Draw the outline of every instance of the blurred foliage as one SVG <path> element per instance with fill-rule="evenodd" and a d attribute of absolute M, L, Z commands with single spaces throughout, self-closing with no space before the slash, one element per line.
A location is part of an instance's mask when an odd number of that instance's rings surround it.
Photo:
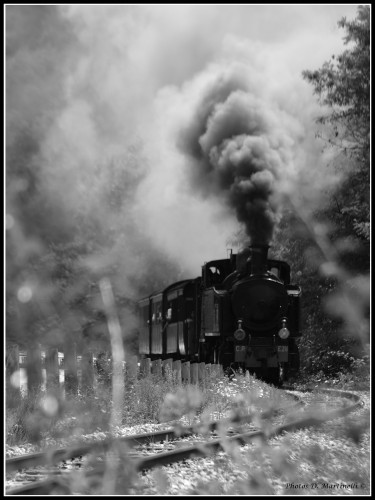
<path fill-rule="evenodd" d="M 359 6 L 356 19 L 348 21 L 344 18 L 337 24 L 346 31 L 345 42 L 349 48 L 324 64 L 320 70 L 303 72 L 303 77 L 312 84 L 323 106 L 318 122 L 322 128 L 318 136 L 321 140 L 328 136 L 326 146 L 336 151 L 336 166 L 342 179 L 340 183 L 325 194 L 326 202 L 307 221 L 292 204 L 286 206 L 271 249 L 273 255 L 292 263 L 292 281 L 301 285 L 303 291 L 302 300 L 302 337 L 299 343 L 301 354 L 301 367 L 303 372 L 315 374 L 322 372 L 325 376 L 335 376 L 340 373 L 349 373 L 366 354 L 369 340 L 369 320 L 370 219 L 370 158 L 369 154 L 370 128 L 370 68 L 369 49 L 370 31 L 369 18 L 371 9 L 367 6 Z"/>
<path fill-rule="evenodd" d="M 206 456 L 203 470 L 202 459 L 192 459 L 174 466 L 167 467 L 151 474 L 137 474 L 127 446 L 114 440 L 108 454 L 92 453 L 85 461 L 86 466 L 75 472 L 70 472 L 67 494 L 174 494 L 177 490 L 192 494 L 307 494 L 312 491 L 293 491 L 288 484 L 318 482 L 347 484 L 353 482 L 362 483 L 367 493 L 369 482 L 369 454 L 366 447 L 369 423 L 369 413 L 344 419 L 341 423 L 336 420 L 325 430 L 308 429 L 276 438 L 271 442 L 261 440 L 245 447 L 223 440 L 224 452 Z M 198 386 L 180 385 L 169 371 L 164 379 L 155 375 L 139 379 L 126 377 L 126 396 L 123 407 L 122 424 L 131 426 L 171 419 L 178 435 L 181 425 L 197 425 L 204 438 L 210 435 L 207 423 L 218 416 L 217 411 L 223 409 L 221 416 L 251 415 L 253 424 L 267 432 L 272 426 L 271 418 L 261 418 L 261 413 L 290 403 L 285 393 L 255 379 L 247 373 L 230 380 L 226 377 L 208 377 Z M 24 398 L 21 403 L 34 412 L 30 422 L 30 411 L 23 411 L 20 404 L 7 414 L 7 441 L 14 446 L 37 437 L 44 446 L 61 446 L 60 442 L 77 445 L 82 437 L 86 441 L 108 438 L 109 422 L 112 405 L 107 383 L 99 379 L 94 395 L 82 394 L 68 401 L 52 395 Z M 87 467 L 102 467 L 104 463 L 106 467 L 106 474 L 86 474 Z M 226 435 L 229 426 L 226 422 L 217 429 L 221 439 Z M 236 432 L 247 430 L 240 423 L 229 425 Z M 355 467 L 351 461 L 356 456 Z"/>
<path fill-rule="evenodd" d="M 17 393 L 12 393 L 7 402 L 9 407 L 6 416 L 6 441 L 9 446 L 25 443 L 30 443 L 39 444 L 43 437 L 47 435 L 53 435 L 54 431 L 58 425 L 59 420 L 63 417 L 66 404 L 60 394 L 54 393 L 46 394 L 39 391 L 30 392 L 27 396 L 22 396 L 18 390 Z"/>

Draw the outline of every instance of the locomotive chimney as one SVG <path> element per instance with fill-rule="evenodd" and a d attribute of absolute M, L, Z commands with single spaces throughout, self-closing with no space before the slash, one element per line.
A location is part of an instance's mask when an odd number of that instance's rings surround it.
<path fill-rule="evenodd" d="M 266 273 L 268 269 L 267 262 L 267 258 L 269 246 L 267 245 L 257 245 L 255 244 L 250 246 L 251 251 L 250 274 L 262 274 Z"/>

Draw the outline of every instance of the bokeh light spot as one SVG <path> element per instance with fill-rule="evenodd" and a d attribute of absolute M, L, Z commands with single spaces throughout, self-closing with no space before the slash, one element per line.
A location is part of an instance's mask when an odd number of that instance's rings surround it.
<path fill-rule="evenodd" d="M 15 221 L 13 216 L 9 214 L 7 214 L 6 217 L 6 229 L 9 230 L 14 226 Z"/>
<path fill-rule="evenodd" d="M 57 414 L 57 413 L 59 406 L 58 400 L 53 396 L 49 395 L 42 400 L 41 406 L 43 410 L 47 416 L 52 417 Z"/>
<path fill-rule="evenodd" d="M 31 300 L 32 296 L 33 295 L 32 290 L 28 285 L 24 285 L 19 288 L 17 292 L 17 297 L 20 302 L 25 303 L 29 302 Z"/>
<path fill-rule="evenodd" d="M 20 388 L 21 378 L 20 370 L 16 370 L 18 371 L 13 372 L 11 376 L 10 377 L 10 382 L 13 387 Z"/>

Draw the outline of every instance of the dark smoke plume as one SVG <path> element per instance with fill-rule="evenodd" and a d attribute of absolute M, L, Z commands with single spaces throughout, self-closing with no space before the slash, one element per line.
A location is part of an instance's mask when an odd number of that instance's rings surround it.
<path fill-rule="evenodd" d="M 193 117 L 188 125 L 181 133 L 178 145 L 181 151 L 191 159 L 191 173 L 194 180 L 194 187 L 204 195 L 211 194 L 223 197 L 230 208 L 234 210 L 238 220 L 244 224 L 247 233 L 253 243 L 268 244 L 272 239 L 274 227 L 278 220 L 278 210 L 281 194 L 277 184 L 287 170 L 292 139 L 284 127 L 285 119 L 279 109 L 274 111 L 268 103 L 253 91 L 244 74 L 236 70 L 222 75 L 205 91 L 197 102 Z"/>

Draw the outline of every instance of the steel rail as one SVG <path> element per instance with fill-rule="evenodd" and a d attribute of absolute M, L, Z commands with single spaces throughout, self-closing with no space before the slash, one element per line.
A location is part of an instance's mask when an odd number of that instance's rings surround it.
<path fill-rule="evenodd" d="M 91 452 L 100 451 L 104 451 L 110 448 L 115 440 L 117 441 L 128 444 L 129 446 L 153 442 L 159 442 L 176 438 L 176 434 L 175 430 L 171 428 L 166 430 L 149 433 L 128 436 L 121 438 L 107 438 L 103 440 L 80 445 L 72 448 L 64 448 L 29 454 L 11 458 L 6 460 L 6 472 L 8 473 L 34 466 L 57 464 L 62 461 L 85 455 Z M 186 437 L 193 433 L 192 428 L 182 428 L 182 434 L 178 437 Z"/>
<path fill-rule="evenodd" d="M 342 417 L 353 411 L 363 404 L 360 397 L 351 393 L 336 391 L 336 395 L 350 398 L 356 402 L 349 406 L 327 412 L 319 416 L 313 415 L 278 426 L 268 432 L 264 431 L 253 431 L 225 438 L 227 442 L 237 442 L 242 445 L 246 444 L 256 438 L 260 438 L 264 440 L 270 439 L 285 432 L 295 431 L 304 428 L 318 426 L 323 424 L 331 420 Z M 170 452 L 162 453 L 141 459 L 136 466 L 139 471 L 161 465 L 164 465 L 196 456 L 205 456 L 223 447 L 223 439 L 207 442 L 203 445 L 193 446 Z M 328 389 L 323 392 L 332 392 Z"/>
<path fill-rule="evenodd" d="M 259 438 L 265 441 L 285 432 L 292 432 L 306 427 L 319 426 L 331 420 L 342 417 L 346 415 L 363 404 L 359 396 L 352 393 L 334 390 L 324 389 L 320 392 L 325 392 L 348 398 L 353 400 L 355 404 L 342 408 L 333 410 L 317 416 L 311 415 L 299 420 L 293 421 L 276 427 L 268 431 L 253 431 L 228 437 L 224 440 L 220 439 L 167 452 L 157 454 L 137 460 L 135 466 L 137 471 L 148 470 L 152 468 L 177 462 L 190 458 L 206 456 L 219 450 L 220 448 L 225 449 L 225 442 L 237 442 L 242 445 L 247 444 L 254 439 Z M 53 478 L 12 489 L 7 492 L 8 495 L 38 495 L 47 494 L 54 490 L 58 492 L 70 491 L 64 478 Z M 87 477 L 98 476 L 104 473 L 106 466 L 102 464 L 93 470 L 85 472 Z"/>
<path fill-rule="evenodd" d="M 76 457 L 83 456 L 91 452 L 104 451 L 110 448 L 114 441 L 125 443 L 129 446 L 133 446 L 153 442 L 160 442 L 168 440 L 172 440 L 200 433 L 202 430 L 215 431 L 223 425 L 229 425 L 233 423 L 250 423 L 253 419 L 253 415 L 235 415 L 230 418 L 213 421 L 208 424 L 204 424 L 198 423 L 189 427 L 181 427 L 178 431 L 172 428 L 160 431 L 127 436 L 120 438 L 109 438 L 99 441 L 84 444 L 69 448 L 53 449 L 42 452 L 33 453 L 7 459 L 6 462 L 6 472 L 9 473 L 32 467 L 44 465 L 53 465 Z M 292 396 L 298 401 L 293 405 L 268 410 L 260 414 L 260 418 L 264 419 L 269 418 L 274 415 L 288 410 L 292 410 L 301 403 L 295 395 Z"/>

